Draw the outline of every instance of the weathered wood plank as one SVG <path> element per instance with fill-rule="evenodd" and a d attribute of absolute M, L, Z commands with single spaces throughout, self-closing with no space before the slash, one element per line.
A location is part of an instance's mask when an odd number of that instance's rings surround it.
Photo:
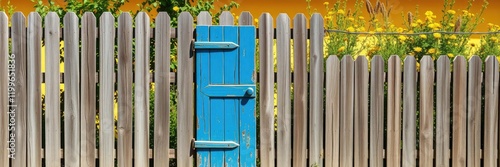
<path fill-rule="evenodd" d="M 60 50 L 59 52 L 60 44 L 59 40 L 60 28 L 60 20 L 58 15 L 54 12 L 49 12 L 45 18 L 45 51 L 46 59 L 45 57 L 46 73 L 46 88 L 45 103 L 46 107 L 45 118 L 45 157 L 45 162 L 47 166 L 52 166 L 57 167 L 61 166 L 59 150 L 61 149 L 61 130 L 60 115 L 61 117 L 60 108 L 60 80 L 59 76 L 60 72 Z M 92 122 L 95 124 L 95 116 Z"/>
<path fill-rule="evenodd" d="M 234 19 L 232 14 L 230 13 L 232 12 L 227 11 L 223 11 L 220 16 L 219 19 L 219 25 L 234 25 Z"/>
<path fill-rule="evenodd" d="M 13 157 L 12 162 L 13 167 L 27 167 L 27 149 L 26 145 L 27 139 L 27 131 L 26 124 L 27 120 L 26 115 L 26 95 L 27 97 L 26 88 L 27 84 L 26 83 L 27 60 L 26 53 L 26 23 L 25 16 L 20 12 L 16 12 L 12 17 L 11 29 L 12 45 L 12 54 L 14 55 L 15 65 L 15 88 L 15 97 L 12 98 L 13 102 L 11 107 L 9 110 L 10 112 L 15 113 L 15 131 L 10 131 L 15 137 L 14 139 L 15 149 Z"/>
<path fill-rule="evenodd" d="M 92 167 L 96 164 L 95 154 L 96 144 L 96 126 L 95 122 L 96 114 L 96 79 L 95 75 L 96 71 L 96 39 L 97 33 L 96 22 L 96 18 L 92 12 L 85 12 L 82 18 L 81 35 L 81 90 L 81 123 L 80 156 L 81 166 Z M 58 26 L 58 23 L 53 26 Z M 59 77 L 58 75 L 53 77 Z"/>
<path fill-rule="evenodd" d="M 100 20 L 99 34 L 100 40 L 99 44 L 100 52 L 100 63 L 99 86 L 100 93 L 99 98 L 99 120 L 100 118 L 99 127 L 99 166 L 114 166 L 113 149 L 114 151 L 114 122 L 113 113 L 114 105 L 113 107 L 114 86 L 112 78 L 115 64 L 114 53 L 114 41 L 115 35 L 114 18 L 110 12 L 106 12 L 101 15 Z"/>
<path fill-rule="evenodd" d="M 354 156 L 353 149 L 354 151 L 354 100 L 354 62 L 351 56 L 343 56 L 341 63 L 341 74 L 340 97 L 342 97 L 340 100 L 340 167 L 346 167 L 353 166 Z"/>
<path fill-rule="evenodd" d="M 28 162 L 28 166 L 33 167 L 37 167 L 42 165 L 41 158 L 41 150 L 42 142 L 41 134 L 42 129 L 41 118 L 42 115 L 41 110 L 41 55 L 42 31 L 41 18 L 39 14 L 35 12 L 31 12 L 28 17 L 28 23 L 27 40 L 28 44 L 27 49 L 27 108 L 28 119 L 27 124 L 28 132 L 27 137 Z"/>
<path fill-rule="evenodd" d="M 291 166 L 291 160 L 292 156 L 291 143 L 292 136 L 291 119 L 292 115 L 291 111 L 290 84 L 291 79 L 290 66 L 290 58 L 291 54 L 290 41 L 290 19 L 287 14 L 280 13 L 277 19 L 276 27 L 277 29 L 277 55 L 278 59 L 277 63 L 278 67 L 277 81 L 278 115 L 277 146 L 277 166 Z"/>
<path fill-rule="evenodd" d="M 454 59 L 453 68 L 453 115 L 452 140 L 453 138 L 452 147 L 452 166 L 466 166 L 466 152 L 467 154 L 466 145 L 466 122 L 467 114 L 466 109 L 467 103 L 466 99 L 467 91 L 467 75 L 466 70 L 467 62 L 463 56 L 459 56 Z"/>
<path fill-rule="evenodd" d="M 294 65 L 294 75 L 293 73 L 295 79 L 293 84 L 294 92 L 294 97 L 293 128 L 293 167 L 300 167 L 307 166 L 306 162 L 307 156 L 307 116 L 308 112 L 307 108 L 308 104 L 307 98 L 308 94 L 307 90 L 308 84 L 307 61 L 306 57 L 307 53 L 306 43 L 307 39 L 307 30 L 306 26 L 307 22 L 306 18 L 304 14 L 297 14 L 294 19 L 293 34 L 295 38 L 293 43 L 294 59 L 293 57 Z M 240 17 L 240 25 L 242 21 L 243 13 Z M 250 19 L 249 23 L 251 24 L 254 22 Z"/>
<path fill-rule="evenodd" d="M 133 110 L 132 99 L 133 95 L 132 94 L 133 89 L 132 84 L 132 76 L 133 78 L 132 69 L 132 32 L 133 34 L 132 25 L 132 16 L 126 12 L 120 15 L 118 19 L 118 41 L 117 39 L 118 47 L 118 98 L 117 96 L 118 104 L 118 119 L 117 128 L 118 132 L 117 149 L 117 165 L 120 167 L 131 167 L 133 154 L 132 151 L 132 114 Z"/>
<path fill-rule="evenodd" d="M 387 165 L 392 167 L 401 166 L 401 129 L 401 66 L 401 61 L 399 56 L 390 56 L 388 64 L 388 83 L 387 104 L 388 108 L 387 109 L 387 149 L 386 153 Z"/>
<path fill-rule="evenodd" d="M 79 28 L 79 20 L 75 13 L 69 12 L 64 17 L 64 68 L 67 75 L 64 79 L 65 80 L 64 107 L 64 145 L 65 151 L 64 166 L 80 166 L 80 95 L 79 91 L 80 87 L 79 50 L 79 38 L 78 34 Z"/>
<path fill-rule="evenodd" d="M 450 59 L 446 56 L 440 56 L 437 62 L 436 101 L 436 159 L 436 166 L 448 167 L 449 165 L 450 151 L 449 153 L 450 139 L 450 84 L 451 80 L 450 65 Z"/>
<path fill-rule="evenodd" d="M 179 15 L 178 34 L 178 51 L 177 55 L 178 61 L 178 70 L 179 74 L 178 79 L 178 108 L 177 119 L 178 123 L 177 128 L 177 166 L 193 166 L 193 160 L 191 154 L 191 141 L 194 135 L 193 123 L 194 105 L 194 96 L 193 75 L 193 68 L 194 58 L 191 54 L 191 41 L 193 38 L 193 17 L 187 12 L 183 12 Z"/>
<path fill-rule="evenodd" d="M 433 116 L 434 112 L 433 108 L 434 100 L 434 64 L 432 58 L 429 56 L 424 56 L 420 61 L 420 116 L 419 149 L 419 166 L 433 166 L 433 131 L 434 123 Z"/>
<path fill-rule="evenodd" d="M 154 107 L 155 111 L 154 136 L 154 154 L 157 158 L 154 159 L 154 166 L 167 167 L 169 166 L 169 157 L 170 119 L 170 46 L 171 35 L 169 33 L 171 29 L 170 24 L 170 16 L 165 12 L 159 12 L 156 18 L 155 41 L 155 78 L 157 79 L 155 83 L 155 100 Z"/>
<path fill-rule="evenodd" d="M 354 140 L 354 166 L 359 167 L 364 167 L 368 166 L 368 83 L 369 79 L 368 66 L 368 62 L 365 56 L 357 56 L 355 63 L 355 80 L 354 87 L 355 91 L 354 98 L 354 133 L 355 137 Z"/>
<path fill-rule="evenodd" d="M 407 56 L 404 61 L 403 94 L 403 154 L 403 166 L 416 166 L 416 158 L 415 154 L 416 146 L 416 85 L 416 62 L 414 56 Z"/>
<path fill-rule="evenodd" d="M 325 125 L 325 166 L 334 167 L 338 167 L 338 163 L 339 161 L 338 157 L 339 147 L 339 107 L 340 77 L 340 63 L 338 58 L 336 55 L 332 55 L 327 59 L 326 66 L 326 96 Z"/>
<path fill-rule="evenodd" d="M 253 25 L 254 19 L 253 21 L 253 17 L 250 12 L 246 11 L 242 11 L 240 15 L 238 20 L 238 24 L 241 25 Z"/>
<path fill-rule="evenodd" d="M 382 167 L 383 163 L 384 129 L 384 68 L 384 59 L 380 56 L 376 56 L 371 60 L 370 83 L 370 143 L 370 153 L 369 151 L 370 166 L 375 167 Z"/>
<path fill-rule="evenodd" d="M 467 114 L 467 166 L 480 166 L 481 135 L 481 98 L 482 64 L 482 60 L 478 56 L 474 56 L 469 60 L 468 81 L 468 92 L 467 99 L 468 97 Z M 493 136 L 493 134 L 489 134 L 486 136 Z M 487 166 L 493 166 L 492 164 Z"/>
<path fill-rule="evenodd" d="M 316 165 L 322 167 L 323 163 L 322 159 L 324 154 L 323 150 L 324 146 L 323 136 L 324 120 L 323 100 L 324 80 L 324 63 L 323 48 L 324 28 L 324 24 L 323 17 L 319 14 L 313 14 L 313 15 L 310 21 L 310 25 L 311 29 L 310 34 L 311 35 L 310 42 L 310 69 L 311 73 L 310 80 L 310 102 L 309 133 L 310 131 L 309 140 L 309 166 L 313 166 Z"/>
<path fill-rule="evenodd" d="M 498 146 L 498 106 L 499 94 L 498 96 L 499 88 L 499 64 L 495 56 L 490 56 L 486 58 L 485 67 L 485 73 L 484 78 L 485 84 L 485 88 L 484 122 L 484 147 L 483 152 L 484 166 L 498 166 L 497 158 L 498 154 L 497 150 Z"/>
<path fill-rule="evenodd" d="M 1 11 L 0 14 L 0 78 L 5 78 L 0 81 L 0 111 L 4 111 L 0 115 L 0 132 L 0 166 L 9 166 L 9 150 L 8 152 L 9 143 L 7 142 L 9 139 L 9 132 L 8 128 L 9 118 L 9 106 L 8 101 L 10 97 L 8 94 L 9 93 L 8 89 L 8 85 L 11 77 L 7 76 L 13 72 L 7 70 L 10 63 L 9 46 L 8 47 L 9 41 L 9 35 L 8 18 L 5 12 Z"/>
<path fill-rule="evenodd" d="M 271 167 L 275 166 L 275 158 L 274 135 L 274 106 L 273 102 L 274 98 L 273 96 L 274 92 L 273 59 L 273 20 L 272 16 L 268 13 L 263 13 L 259 19 L 259 35 L 261 38 L 259 39 L 260 65 L 260 87 L 259 91 L 260 123 L 260 154 L 261 165 Z"/>
<path fill-rule="evenodd" d="M 149 161 L 147 156 L 149 145 L 149 78 L 149 49 L 150 44 L 149 40 L 150 32 L 150 20 L 148 15 L 144 12 L 139 12 L 135 19 L 135 43 L 136 41 L 135 50 L 135 104 L 135 111 L 134 115 L 135 119 L 134 140 L 134 158 L 135 166 L 149 166 Z"/>

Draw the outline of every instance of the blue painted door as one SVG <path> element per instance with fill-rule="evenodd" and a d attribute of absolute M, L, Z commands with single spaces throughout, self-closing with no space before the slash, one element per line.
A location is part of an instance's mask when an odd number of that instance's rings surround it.
<path fill-rule="evenodd" d="M 255 106 L 255 63 L 254 59 L 255 51 L 255 26 L 197 26 L 195 47 L 196 51 L 196 137 L 195 143 L 197 166 L 205 167 L 240 166 L 256 166 L 256 129 Z"/>

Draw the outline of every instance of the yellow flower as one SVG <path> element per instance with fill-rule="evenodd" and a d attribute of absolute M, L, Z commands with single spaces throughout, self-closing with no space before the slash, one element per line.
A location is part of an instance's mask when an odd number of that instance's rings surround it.
<path fill-rule="evenodd" d="M 434 38 L 438 39 L 441 38 L 441 34 L 439 33 L 433 33 Z"/>
<path fill-rule="evenodd" d="M 411 27 L 417 27 L 419 25 L 416 23 L 411 23 Z"/>
<path fill-rule="evenodd" d="M 369 31 L 370 36 L 371 35 L 374 35 L 376 33 L 373 31 Z"/>
<path fill-rule="evenodd" d="M 492 37 L 489 39 L 493 42 L 498 42 L 498 38 L 496 37 Z"/>
<path fill-rule="evenodd" d="M 419 19 L 415 22 L 418 24 L 423 24 L 423 21 Z"/>
<path fill-rule="evenodd" d="M 426 11 L 425 14 L 427 16 L 432 16 L 433 14 L 433 12 L 431 11 Z"/>
<path fill-rule="evenodd" d="M 427 39 L 427 35 L 423 34 L 419 35 L 419 37 L 423 39 Z"/>
<path fill-rule="evenodd" d="M 350 21 L 354 21 L 354 18 L 353 17 L 349 17 L 348 20 Z"/>
<path fill-rule="evenodd" d="M 398 36 L 398 39 L 401 41 L 399 42 L 403 42 L 407 40 L 407 37 L 403 35 L 399 35 L 401 36 Z"/>
<path fill-rule="evenodd" d="M 329 11 L 328 14 L 329 15 L 333 15 L 335 13 L 333 11 Z"/>
<path fill-rule="evenodd" d="M 330 2 L 324 2 L 323 5 L 325 5 L 325 6 L 330 4 L 328 3 Z"/>
<path fill-rule="evenodd" d="M 360 27 L 356 30 L 359 31 L 365 31 L 365 28 L 364 27 Z"/>
<path fill-rule="evenodd" d="M 179 11 L 179 7 L 178 6 L 174 6 L 173 9 L 176 13 L 177 12 Z"/>
<path fill-rule="evenodd" d="M 448 10 L 447 13 L 452 15 L 456 14 L 456 11 L 452 10 Z"/>
<path fill-rule="evenodd" d="M 331 20 L 333 18 L 330 16 L 326 16 L 325 19 L 327 20 Z"/>
<path fill-rule="evenodd" d="M 345 49 L 345 47 L 343 46 L 339 48 L 338 51 L 339 52 L 343 52 Z"/>
<path fill-rule="evenodd" d="M 455 24 L 451 23 L 447 24 L 450 26 L 448 27 L 455 27 Z"/>
<path fill-rule="evenodd" d="M 255 23 L 258 23 L 259 21 L 256 17 L 254 20 Z"/>
<path fill-rule="evenodd" d="M 457 36 L 455 35 L 451 35 L 449 38 L 453 40 L 457 39 Z"/>
<path fill-rule="evenodd" d="M 375 31 L 379 32 L 383 32 L 384 31 L 383 28 L 379 28 L 381 27 L 375 29 L 377 30 Z"/>
<path fill-rule="evenodd" d="M 346 30 L 349 32 L 354 32 L 356 30 L 352 27 L 348 27 Z"/>
<path fill-rule="evenodd" d="M 428 50 L 429 55 L 430 54 L 432 54 L 436 53 L 436 49 L 432 48 Z"/>
<path fill-rule="evenodd" d="M 449 53 L 446 55 L 450 58 L 453 58 L 455 56 L 451 53 Z"/>
<path fill-rule="evenodd" d="M 337 11 L 337 13 L 342 15 L 345 14 L 344 10 L 340 9 Z"/>
<path fill-rule="evenodd" d="M 358 19 L 363 20 L 364 20 L 364 17 L 363 16 L 359 16 Z"/>
<path fill-rule="evenodd" d="M 400 27 L 398 28 L 397 29 L 396 31 L 399 33 L 402 33 L 404 29 Z"/>
<path fill-rule="evenodd" d="M 414 51 L 418 53 L 422 51 L 422 48 L 420 47 L 414 47 Z"/>

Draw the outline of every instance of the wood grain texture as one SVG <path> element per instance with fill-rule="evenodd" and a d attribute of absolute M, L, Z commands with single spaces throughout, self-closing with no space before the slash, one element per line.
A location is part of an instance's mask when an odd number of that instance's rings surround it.
<path fill-rule="evenodd" d="M 240 15 L 238 20 L 238 24 L 241 25 L 254 25 L 253 22 L 254 22 L 253 17 L 250 12 L 246 11 L 242 11 Z"/>
<path fill-rule="evenodd" d="M 293 34 L 294 38 L 293 47 L 294 59 L 293 57 L 294 67 L 294 80 L 293 87 L 294 91 L 293 122 L 293 167 L 300 167 L 307 166 L 306 162 L 307 158 L 307 116 L 308 112 L 307 108 L 308 104 L 307 98 L 308 94 L 307 90 L 308 86 L 307 59 L 306 60 L 307 52 L 307 30 L 306 26 L 307 22 L 306 18 L 304 14 L 298 14 L 294 17 Z M 240 16 L 240 20 L 243 18 Z"/>
<path fill-rule="evenodd" d="M 135 19 L 135 83 L 135 103 L 134 101 L 135 108 L 134 115 L 135 119 L 134 140 L 134 162 L 135 166 L 149 166 L 149 161 L 147 156 L 148 152 L 149 144 L 149 87 L 149 59 L 150 51 L 149 53 L 150 40 L 150 17 L 144 12 L 139 12 Z"/>
<path fill-rule="evenodd" d="M 230 13 L 232 12 L 227 11 L 223 11 L 220 16 L 219 19 L 219 24 L 222 25 L 234 25 L 234 19 L 232 14 Z"/>
<path fill-rule="evenodd" d="M 268 13 L 263 13 L 259 19 L 259 35 L 260 69 L 260 87 L 259 91 L 260 123 L 260 154 L 259 154 L 262 166 L 275 167 L 275 158 L 274 135 L 274 109 L 273 96 L 274 92 L 273 57 L 273 20 L 272 16 Z"/>
<path fill-rule="evenodd" d="M 114 88 L 114 84 L 112 79 L 115 64 L 114 53 L 114 41 L 115 35 L 114 18 L 110 12 L 106 12 L 101 15 L 100 19 L 99 36 L 100 60 L 99 83 L 99 89 L 100 93 L 99 98 L 99 127 L 100 125 L 99 134 L 99 166 L 114 166 L 114 159 L 113 155 L 114 145 L 114 121 L 113 114 L 114 108 L 113 104 Z"/>
<path fill-rule="evenodd" d="M 26 43 L 27 45 L 26 36 L 26 23 L 25 16 L 20 12 L 15 12 L 12 17 L 11 29 L 12 45 L 12 54 L 15 56 L 11 57 L 15 60 L 15 83 L 15 95 L 12 99 L 14 102 L 9 110 L 15 114 L 15 131 L 11 131 L 12 134 L 15 135 L 15 155 L 12 156 L 16 159 L 12 159 L 12 167 L 27 167 L 27 149 L 26 145 L 27 139 L 27 123 L 26 125 L 27 120 L 26 115 L 27 111 L 26 106 L 26 98 L 27 94 L 26 90 L 27 86 L 27 78 L 26 74 L 27 70 Z"/>
<path fill-rule="evenodd" d="M 27 108 L 28 118 L 27 124 L 28 132 L 27 136 L 28 166 L 33 167 L 38 167 L 42 165 L 41 153 L 42 139 L 42 128 L 41 119 L 42 115 L 41 110 L 42 106 L 41 101 L 41 57 L 42 35 L 42 27 L 41 18 L 39 14 L 35 12 L 31 12 L 28 17 L 27 43 L 27 88 Z"/>
<path fill-rule="evenodd" d="M 484 77 L 485 85 L 485 91 L 484 98 L 485 96 L 484 117 L 484 151 L 483 149 L 484 166 L 497 166 L 497 158 L 498 154 L 496 151 L 498 147 L 498 118 L 499 120 L 498 111 L 498 102 L 499 98 L 498 94 L 499 90 L 499 64 L 495 56 L 490 56 L 486 58 L 485 67 L 485 73 Z"/>
<path fill-rule="evenodd" d="M 407 56 L 404 61 L 403 100 L 403 151 L 402 155 L 403 166 L 407 167 L 410 166 L 416 166 L 416 158 L 415 154 L 416 146 L 416 85 L 416 62 L 414 56 Z"/>
<path fill-rule="evenodd" d="M 387 149 L 386 153 L 387 165 L 392 167 L 401 166 L 400 159 L 401 161 L 401 97 L 401 61 L 399 56 L 390 56 L 388 64 L 388 83 L 387 104 L 388 108 L 387 109 Z"/>
<path fill-rule="evenodd" d="M 450 147 L 450 87 L 451 80 L 450 65 L 450 59 L 446 56 L 439 57 L 437 62 L 436 101 L 436 166 L 446 167 L 450 166 L 449 157 L 450 159 L 449 145 Z"/>
<path fill-rule="evenodd" d="M 467 154 L 466 145 L 466 119 L 467 115 L 466 110 L 467 103 L 466 99 L 467 77 L 466 69 L 467 63 L 463 56 L 458 56 L 454 58 L 453 69 L 453 115 L 452 140 L 453 138 L 452 147 L 452 166 L 457 167 L 466 166 L 466 152 Z"/>
<path fill-rule="evenodd" d="M 277 79 L 278 116 L 277 144 L 277 164 L 277 166 L 291 166 L 292 150 L 291 151 L 292 133 L 291 121 L 292 116 L 291 109 L 291 92 L 290 88 L 291 84 L 290 57 L 291 57 L 290 38 L 291 33 L 290 30 L 290 19 L 288 15 L 281 13 L 277 18 L 276 24 L 277 32 L 277 63 L 278 69 Z"/>
<path fill-rule="evenodd" d="M 61 149 L 61 134 L 60 91 L 60 80 L 59 76 L 60 72 L 60 50 L 59 52 L 60 45 L 59 41 L 60 27 L 60 20 L 58 15 L 54 12 L 49 12 L 45 18 L 45 51 L 46 59 L 45 57 L 46 73 L 46 88 L 45 103 L 46 107 L 45 118 L 45 138 L 46 136 L 45 145 L 45 162 L 47 166 L 52 166 L 57 167 L 61 166 L 59 150 Z M 95 125 L 95 116 L 92 122 Z"/>
<path fill-rule="evenodd" d="M 424 56 L 420 61 L 420 116 L 420 120 L 419 124 L 420 128 L 419 137 L 419 166 L 433 166 L 433 131 L 434 123 L 433 116 L 434 112 L 433 108 L 434 100 L 434 64 L 432 58 L 429 56 Z"/>
<path fill-rule="evenodd" d="M 324 143 L 323 137 L 324 121 L 323 96 L 324 84 L 324 63 L 323 48 L 324 28 L 324 24 L 323 17 L 319 14 L 313 14 L 310 21 L 310 33 L 311 37 L 310 42 L 310 94 L 309 132 L 310 132 L 309 139 L 309 166 L 316 165 L 321 167 L 323 165 L 324 151 L 323 153 Z"/>
<path fill-rule="evenodd" d="M 371 60 L 370 81 L 370 130 L 369 139 L 370 147 L 369 152 L 370 166 L 375 167 L 381 167 L 383 166 L 384 128 L 384 117 L 385 119 L 384 110 L 384 71 L 385 67 L 383 58 L 380 56 L 376 56 Z"/>
<path fill-rule="evenodd" d="M 333 55 L 327 59 L 326 66 L 326 99 L 325 103 L 326 107 L 325 114 L 325 166 L 334 167 L 339 167 L 339 161 L 338 157 L 339 153 L 339 107 L 340 77 L 340 62 L 337 56 Z"/>
<path fill-rule="evenodd" d="M 194 58 L 191 54 L 191 42 L 193 38 L 193 17 L 187 12 L 182 12 L 179 16 L 178 33 L 179 35 L 177 39 L 178 43 L 178 51 L 177 55 L 178 63 L 178 70 L 179 74 L 178 78 L 178 97 L 177 130 L 177 166 L 193 166 L 193 162 L 191 148 L 191 141 L 194 135 L 193 123 L 194 109 L 194 96 L 193 75 L 193 68 Z"/>
<path fill-rule="evenodd" d="M 82 18 L 81 24 L 81 89 L 80 87 L 81 93 L 81 137 L 80 156 L 81 166 L 92 167 L 96 164 L 95 154 L 96 144 L 96 127 L 95 123 L 96 113 L 96 84 L 97 80 L 95 76 L 96 70 L 96 37 L 97 35 L 96 18 L 92 12 L 85 12 Z"/>
<path fill-rule="evenodd" d="M 80 166 L 80 90 L 80 72 L 79 37 L 79 20 L 75 13 L 69 12 L 64 17 L 64 69 L 67 76 L 64 78 L 65 82 L 64 105 L 64 145 L 65 151 L 64 166 Z"/>
<path fill-rule="evenodd" d="M 9 98 L 8 93 L 8 84 L 11 78 L 7 75 L 11 73 L 8 69 L 8 65 L 10 64 L 9 46 L 8 47 L 9 41 L 9 35 L 8 18 L 5 12 L 1 11 L 0 14 L 0 78 L 5 78 L 2 80 L 0 80 L 0 111 L 2 111 L 2 114 L 0 114 L 0 124 L 4 126 L 0 126 L 0 166 L 9 166 L 9 161 L 8 157 L 9 153 L 8 149 L 9 131 L 7 125 L 9 121 L 9 106 L 8 102 Z"/>
<path fill-rule="evenodd" d="M 354 98 L 354 136 L 354 166 L 359 167 L 364 167 L 368 166 L 368 103 L 368 85 L 369 79 L 368 66 L 368 62 L 365 56 L 357 56 L 355 63 L 355 80 L 354 87 L 355 91 Z"/>
<path fill-rule="evenodd" d="M 354 158 L 354 121 L 354 62 L 351 56 L 344 56 L 341 61 L 341 71 L 340 98 L 340 117 L 340 167 L 348 167 L 353 166 Z"/>
<path fill-rule="evenodd" d="M 155 82 L 155 100 L 154 106 L 155 110 L 154 137 L 154 154 L 156 158 L 154 160 L 154 166 L 167 167 L 169 166 L 169 161 L 170 123 L 170 46 L 171 35 L 169 33 L 171 29 L 170 24 L 170 16 L 165 12 L 159 12 L 156 18 L 155 41 L 155 78 L 157 79 Z"/>
<path fill-rule="evenodd" d="M 481 140 L 481 96 L 482 88 L 481 90 L 482 74 L 482 62 L 481 58 L 477 56 L 473 56 L 469 61 L 468 79 L 467 112 L 467 166 L 475 166 L 480 167 Z M 487 136 L 494 136 L 494 134 L 488 134 Z M 490 164 L 489 166 L 495 166 L 497 165 Z M 495 146 L 491 148 L 496 148 Z"/>
<path fill-rule="evenodd" d="M 120 167 L 132 167 L 132 159 L 133 155 L 132 148 L 132 119 L 133 105 L 132 101 L 133 93 L 132 80 L 133 76 L 132 71 L 132 41 L 133 35 L 132 18 L 130 14 L 125 12 L 120 15 L 118 19 L 118 41 L 117 39 L 118 47 L 118 98 L 117 96 L 118 104 L 118 119 L 117 128 L 118 132 L 117 149 L 117 165 Z"/>
<path fill-rule="evenodd" d="M 205 11 L 203 11 L 198 15 L 196 20 L 197 20 L 198 25 L 212 25 L 212 17 L 209 12 Z"/>

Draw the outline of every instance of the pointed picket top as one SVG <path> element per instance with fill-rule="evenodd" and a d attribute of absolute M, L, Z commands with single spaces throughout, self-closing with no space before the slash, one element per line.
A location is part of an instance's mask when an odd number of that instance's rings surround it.
<path fill-rule="evenodd" d="M 132 17 L 129 12 L 123 12 L 119 15 L 118 20 L 121 21 L 119 20 L 126 21 L 131 20 Z"/>
<path fill-rule="evenodd" d="M 480 61 L 478 62 L 482 63 L 482 61 L 480 57 L 476 55 L 474 55 L 469 59 L 469 63 Z"/>
<path fill-rule="evenodd" d="M 234 23 L 234 18 L 232 14 L 228 11 L 223 11 L 219 18 L 219 25 L 233 25 Z"/>
<path fill-rule="evenodd" d="M 25 19 L 25 15 L 21 12 L 16 12 L 11 16 L 11 20 L 14 20 L 15 18 L 20 19 L 20 18 Z"/>
<path fill-rule="evenodd" d="M 327 58 L 326 62 L 327 66 L 329 63 L 329 65 L 336 64 L 334 63 L 341 61 L 339 60 L 337 55 L 331 55 Z"/>
<path fill-rule="evenodd" d="M 0 11 L 0 15 L 1 19 L 3 19 L 7 18 L 7 14 L 3 11 Z"/>
<path fill-rule="evenodd" d="M 265 26 L 270 26 L 268 25 L 272 26 L 269 28 L 272 28 L 273 22 L 273 17 L 269 14 L 271 13 L 262 13 L 260 17 L 259 16 L 258 25 L 261 28 L 265 28 Z M 273 32 L 268 32 L 271 33 Z"/>
<path fill-rule="evenodd" d="M 41 17 L 38 12 L 30 12 L 30 15 L 29 13 L 28 17 L 31 21 L 33 19 L 36 21 L 41 20 Z"/>
<path fill-rule="evenodd" d="M 205 11 L 203 11 L 199 13 L 197 17 L 197 25 L 212 25 L 212 17 L 209 12 Z"/>
<path fill-rule="evenodd" d="M 497 57 L 492 55 L 488 56 L 487 57 L 485 60 L 485 63 L 494 63 L 498 64 L 499 63 Z"/>
<path fill-rule="evenodd" d="M 114 16 L 109 12 L 105 12 L 100 16 L 99 20 L 100 18 L 100 24 L 99 24 L 101 27 L 98 28 L 101 29 L 102 29 L 102 27 L 103 24 L 107 22 L 114 22 Z"/>
<path fill-rule="evenodd" d="M 450 64 L 450 60 L 448 56 L 446 55 L 441 55 L 437 60 L 438 64 L 446 63 Z"/>
<path fill-rule="evenodd" d="M 368 61 L 366 56 L 364 55 L 359 55 L 361 56 L 357 56 L 355 61 L 366 61 L 367 62 Z"/>
<path fill-rule="evenodd" d="M 170 17 L 168 13 L 166 12 L 159 12 L 156 17 L 157 20 L 170 20 Z"/>
<path fill-rule="evenodd" d="M 433 60 L 431 56 L 425 55 L 427 56 L 422 57 L 422 59 L 420 61 L 420 71 L 422 71 L 422 69 L 427 68 L 432 68 L 433 70 L 434 66 Z"/>
<path fill-rule="evenodd" d="M 240 25 L 254 25 L 253 22 L 254 22 L 253 17 L 251 13 L 247 11 L 245 11 L 241 13 L 238 19 L 239 26 Z"/>
<path fill-rule="evenodd" d="M 73 12 L 69 12 L 65 14 L 64 19 L 65 22 L 70 20 L 71 19 L 77 18 L 78 19 L 77 15 Z"/>
<path fill-rule="evenodd" d="M 277 26 L 281 24 L 288 24 L 289 27 L 290 25 L 290 16 L 289 18 L 288 14 L 284 13 L 280 13 L 277 18 Z"/>
<path fill-rule="evenodd" d="M 388 60 L 389 63 L 393 61 L 400 62 L 401 62 L 401 58 L 397 55 L 391 55 Z"/>
<path fill-rule="evenodd" d="M 181 14 L 179 14 L 178 19 L 178 24 L 193 24 L 193 19 L 192 15 L 188 12 L 181 12 Z M 203 13 L 205 12 L 202 12 L 199 14 Z"/>
<path fill-rule="evenodd" d="M 381 65 L 385 64 L 384 63 L 384 60 L 382 56 L 380 55 L 375 55 L 371 60 L 371 64 L 383 63 Z"/>

